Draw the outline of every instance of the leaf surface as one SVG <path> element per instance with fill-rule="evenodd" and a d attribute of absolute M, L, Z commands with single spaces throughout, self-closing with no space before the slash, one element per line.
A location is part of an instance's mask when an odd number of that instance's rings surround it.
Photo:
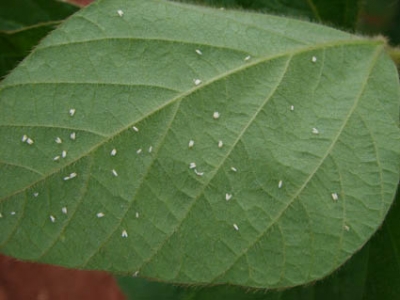
<path fill-rule="evenodd" d="M 258 14 L 214 10 L 156 0 L 114 1 L 98 1 L 77 13 L 49 36 L 0 84 L 0 213 L 0 252 L 20 258 L 80 268 L 135 273 L 165 281 L 184 283 L 227 283 L 255 287 L 289 287 L 312 281 L 331 273 L 364 244 L 382 222 L 392 202 L 399 177 L 399 87 L 396 68 L 385 53 L 383 41 L 364 39 L 326 27 L 290 19 Z"/>
<path fill-rule="evenodd" d="M 235 300 L 306 300 L 347 299 L 352 300 L 381 299 L 386 300 L 395 299 L 399 292 L 400 265 L 398 263 L 400 255 L 398 249 L 400 248 L 398 235 L 399 235 L 400 206 L 399 205 L 400 195 L 398 192 L 395 205 L 391 209 L 382 226 L 369 242 L 337 271 L 326 278 L 311 285 L 300 286 L 282 291 L 250 291 L 241 287 L 225 285 L 201 288 L 197 287 L 183 287 L 160 282 L 152 282 L 142 278 L 118 277 L 118 284 L 128 299 L 142 300 L 147 299 L 185 299 L 200 300 L 229 298 Z"/>

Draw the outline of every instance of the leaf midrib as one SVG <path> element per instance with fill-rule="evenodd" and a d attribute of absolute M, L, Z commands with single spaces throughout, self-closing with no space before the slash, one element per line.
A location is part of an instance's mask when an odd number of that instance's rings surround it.
<path fill-rule="evenodd" d="M 40 128 L 52 129 L 56 128 L 58 129 L 71 131 L 84 132 L 90 134 L 99 136 L 105 138 L 109 138 L 109 136 L 102 133 L 91 130 L 79 128 L 79 127 L 56 126 L 54 126 L 43 124 L 35 124 L 31 123 L 25 124 L 15 123 L 11 125 L 4 124 L 0 124 L 0 129 L 1 127 L 8 128 L 18 128 L 16 127 L 24 128 L 33 128 L 31 127 Z M 40 172 L 36 170 L 35 170 L 35 172 Z"/>
<path fill-rule="evenodd" d="M 31 85 L 44 85 L 48 84 L 50 85 L 54 84 L 77 85 L 87 85 L 110 86 L 133 87 L 152 87 L 161 89 L 173 92 L 181 92 L 178 90 L 176 90 L 172 88 L 163 86 L 155 85 L 150 85 L 142 83 L 136 84 L 120 83 L 116 82 L 88 81 L 81 81 L 77 82 L 71 81 L 38 81 L 36 82 L 22 82 L 4 85 L 4 86 L 0 88 L 0 92 L 9 88 L 20 87 L 20 86 Z"/>
<path fill-rule="evenodd" d="M 352 46 L 365 45 L 376 46 L 383 45 L 383 41 L 373 40 L 345 40 L 341 41 L 338 41 L 334 43 L 324 43 L 314 46 L 301 48 L 294 51 L 288 51 L 271 56 L 261 57 L 250 62 L 245 63 L 239 67 L 226 72 L 214 77 L 209 80 L 205 81 L 199 86 L 195 86 L 188 90 L 177 95 L 140 118 L 132 122 L 114 133 L 109 135 L 105 140 L 93 146 L 81 155 L 70 161 L 70 164 L 63 165 L 62 169 L 56 169 L 52 172 L 50 172 L 45 176 L 33 182 L 29 185 L 21 189 L 7 195 L 0 199 L 1 202 L 8 198 L 12 197 L 28 189 L 60 171 L 66 167 L 71 165 L 95 151 L 102 146 L 127 130 L 131 127 L 158 112 L 162 109 L 170 105 L 215 82 L 247 69 L 256 65 L 277 59 L 287 56 L 295 56 L 310 51 L 319 50 L 341 46 Z M 5 84 L 2 89 L 0 87 L 0 92 L 7 87 Z M 26 83 L 28 86 L 30 83 Z"/>

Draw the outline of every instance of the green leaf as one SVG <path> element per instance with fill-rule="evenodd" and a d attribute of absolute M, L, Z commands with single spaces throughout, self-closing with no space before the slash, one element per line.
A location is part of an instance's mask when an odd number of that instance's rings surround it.
<path fill-rule="evenodd" d="M 252 300 L 273 300 L 277 299 L 284 300 L 325 300 L 348 299 L 355 300 L 380 299 L 385 300 L 396 299 L 399 293 L 400 281 L 400 266 L 398 262 L 400 257 L 400 236 L 399 224 L 400 216 L 400 193 L 398 193 L 396 203 L 391 209 L 381 228 L 368 243 L 336 272 L 323 280 L 311 285 L 302 286 L 282 291 L 252 291 L 238 287 L 225 285 L 221 286 L 195 287 L 183 287 L 170 284 L 149 281 L 142 278 L 122 277 L 117 278 L 120 287 L 128 299 L 142 300 L 147 299 L 169 299 L 178 300 L 182 299 L 201 300 L 213 299 Z"/>
<path fill-rule="evenodd" d="M 73 5 L 59 1 L 53 0 L 14 0 L 10 1 L 0 1 L 0 31 L 10 31 L 19 30 L 29 26 L 37 25 L 39 23 L 43 23 L 62 20 L 66 18 L 79 9 L 79 8 Z"/>
<path fill-rule="evenodd" d="M 384 50 L 384 41 L 364 39 L 326 27 L 290 19 L 258 14 L 214 10 L 156 0 L 100 1 L 77 13 L 49 36 L 0 84 L 0 213 L 0 251 L 18 258 L 87 269 L 100 269 L 131 274 L 138 272 L 144 276 L 177 283 L 223 283 L 266 288 L 289 287 L 313 281 L 331 273 L 360 249 L 382 222 L 392 202 L 399 177 L 399 86 L 396 68 Z M 63 143 L 54 142 L 58 136 Z M 339 200 L 332 199 L 336 192 Z"/>
<path fill-rule="evenodd" d="M 309 300 L 330 299 L 334 300 L 338 299 L 361 300 L 365 289 L 366 265 L 368 258 L 368 245 L 362 251 L 353 256 L 339 272 L 330 276 L 324 280 L 312 285 L 296 287 L 282 291 L 268 291 L 262 290 L 250 291 L 246 288 L 227 285 L 200 287 L 185 287 L 159 282 L 152 282 L 142 278 L 122 277 L 118 277 L 118 284 L 128 299 L 143 300 L 147 299 L 180 300 L 206 300 L 221 299 L 244 300 Z"/>
<path fill-rule="evenodd" d="M 371 300 L 376 299 L 389 300 L 397 298 L 400 292 L 400 188 L 397 193 L 396 200 L 382 226 L 370 242 L 368 268 L 365 284 L 364 300 Z"/>
<path fill-rule="evenodd" d="M 245 0 L 177 0 L 175 1 L 200 4 L 205 4 L 220 8 L 240 8 L 249 10 L 260 11 L 282 15 L 299 17 L 334 25 L 341 28 L 348 29 L 355 29 L 357 24 L 359 11 L 361 7 L 360 1 L 356 0 L 339 0 L 334 1 L 324 0 L 268 0 L 251 0 L 253 1 Z"/>

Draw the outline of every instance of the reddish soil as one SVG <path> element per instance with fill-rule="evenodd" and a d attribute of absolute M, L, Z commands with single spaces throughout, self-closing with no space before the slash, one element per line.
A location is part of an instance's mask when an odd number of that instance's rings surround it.
<path fill-rule="evenodd" d="M 95 0 L 67 0 L 67 2 L 81 6 L 85 6 L 89 4 Z"/>
<path fill-rule="evenodd" d="M 120 291 L 113 277 L 104 272 L 72 270 L 59 267 L 35 263 L 22 262 L 2 255 L 0 255 L 0 300 L 78 300 L 82 299 L 87 300 L 123 300 L 124 296 Z"/>

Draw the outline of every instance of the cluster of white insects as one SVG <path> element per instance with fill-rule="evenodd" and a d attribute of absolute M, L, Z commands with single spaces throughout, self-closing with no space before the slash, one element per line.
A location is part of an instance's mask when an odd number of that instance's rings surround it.
<path fill-rule="evenodd" d="M 198 171 L 197 166 L 195 162 L 191 162 L 189 165 L 189 169 L 193 170 L 197 176 L 203 176 L 205 172 Z M 22 135 L 22 142 L 32 145 L 34 144 L 34 140 L 26 135 Z M 53 160 L 58 161 L 62 158 L 66 158 L 67 154 L 67 150 L 62 150 L 61 154 L 54 157 Z M 78 176 L 74 171 L 67 176 L 63 177 L 63 181 L 68 181 Z M 195 86 L 199 86 L 203 83 L 201 79 L 196 78 L 192 80 Z M 212 116 L 213 120 L 218 120 L 221 116 L 219 112 L 215 111 Z M 195 140 L 189 140 L 188 145 L 188 149 L 193 149 L 195 145 Z M 234 195 L 230 193 L 225 193 L 225 201 L 230 201 Z M 336 202 L 339 198 L 338 194 L 334 191 L 331 195 L 333 201 Z M 75 107 L 68 110 L 70 117 L 74 117 L 76 111 Z M 127 238 L 128 236 L 126 229 L 122 229 L 121 238 Z M 117 149 L 113 148 L 109 154 L 113 157 L 117 155 Z M 319 135 L 319 130 L 315 127 L 310 130 L 315 135 Z M 72 141 L 76 140 L 76 133 L 72 132 L 69 137 Z M 103 212 L 98 212 L 96 215 L 97 218 L 102 218 L 106 216 Z M 58 144 L 64 143 L 60 137 L 56 137 L 54 141 Z M 49 218 L 52 223 L 56 223 L 56 217 L 50 214 Z M 201 57 L 204 53 L 199 49 L 195 49 L 195 53 Z M 114 177 L 118 177 L 118 173 L 114 168 L 110 171 Z M 124 12 L 121 10 L 117 10 L 117 14 L 120 18 L 124 16 Z M 217 145 L 221 149 L 224 145 L 223 140 L 219 140 Z M 62 207 L 61 212 L 66 215 L 68 212 L 67 207 Z M 312 64 L 317 62 L 317 56 L 312 56 L 311 60 Z M 278 185 L 279 190 L 283 187 L 283 180 L 279 180 Z M 234 230 L 239 231 L 239 226 L 235 222 L 233 225 Z M 247 62 L 251 60 L 251 56 L 246 56 L 243 60 Z M 131 127 L 135 132 L 139 132 L 139 129 L 135 126 Z M 33 194 L 34 198 L 39 196 L 39 192 L 34 192 Z M 136 154 L 142 154 L 142 149 L 137 149 Z M 231 171 L 236 173 L 238 170 L 232 166 Z M 152 153 L 153 148 L 151 145 L 147 152 Z M 291 104 L 290 111 L 294 111 L 295 107 Z M 344 230 L 349 231 L 349 226 L 345 225 Z M 139 219 L 139 212 L 136 212 L 135 217 Z M 13 211 L 9 214 L 16 215 L 16 211 Z M 138 272 L 135 272 L 134 276 L 138 276 Z M 0 218 L 2 218 L 2 214 L 0 212 Z"/>
<path fill-rule="evenodd" d="M 34 142 L 31 138 L 26 135 L 23 135 L 21 140 L 23 141 L 21 142 L 25 142 L 29 145 L 33 145 L 34 143 Z"/>

